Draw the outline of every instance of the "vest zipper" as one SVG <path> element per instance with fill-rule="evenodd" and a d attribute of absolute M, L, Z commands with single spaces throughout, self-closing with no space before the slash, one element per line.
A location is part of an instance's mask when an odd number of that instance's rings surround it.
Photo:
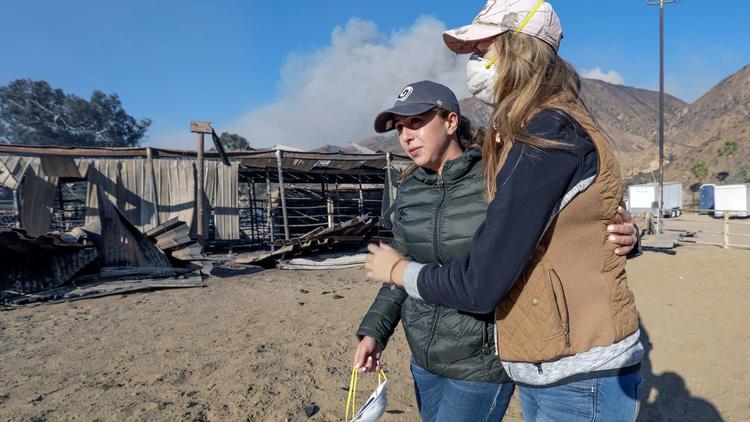
<path fill-rule="evenodd" d="M 438 175 L 437 182 L 436 184 L 441 188 L 442 192 L 441 198 L 436 208 L 435 213 L 433 228 L 433 246 L 435 258 L 439 265 L 443 265 L 439 250 L 438 233 L 438 228 L 440 217 L 440 215 L 445 199 L 446 192 L 442 173 Z"/>
<path fill-rule="evenodd" d="M 440 214 L 445 198 L 445 192 L 443 175 L 440 172 L 437 179 L 436 185 L 442 189 L 442 196 L 436 208 L 434 221 L 433 234 L 433 246 L 435 258 L 439 265 L 443 264 L 439 253 L 438 244 L 438 227 Z M 432 355 L 430 351 L 435 335 L 436 328 L 440 317 L 440 306 L 435 306 L 436 311 L 435 314 L 435 318 L 432 325 L 429 339 L 427 343 L 427 370 L 432 372 L 430 355 Z"/>
<path fill-rule="evenodd" d="M 543 374 L 542 365 L 541 363 L 536 363 L 535 366 L 536 366 L 538 370 L 538 374 Z"/>

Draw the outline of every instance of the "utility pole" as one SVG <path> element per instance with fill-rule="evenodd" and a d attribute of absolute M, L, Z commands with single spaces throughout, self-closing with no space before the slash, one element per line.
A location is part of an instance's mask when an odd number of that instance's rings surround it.
<path fill-rule="evenodd" d="M 663 188 L 664 180 L 664 88 L 664 4 L 677 3 L 677 0 L 646 0 L 647 5 L 659 6 L 660 12 L 660 82 L 659 105 L 659 198 L 658 209 L 656 219 L 656 235 L 662 234 L 662 225 L 664 198 Z"/>

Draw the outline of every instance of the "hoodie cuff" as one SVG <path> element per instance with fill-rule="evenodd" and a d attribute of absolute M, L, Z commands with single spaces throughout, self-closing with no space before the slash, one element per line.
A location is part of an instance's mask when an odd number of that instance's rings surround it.
<path fill-rule="evenodd" d="M 407 266 L 404 273 L 404 278 L 403 283 L 406 291 L 410 297 L 422 300 L 422 298 L 419 293 L 417 285 L 418 277 L 421 270 L 425 265 L 420 263 L 414 262 L 410 262 Z"/>

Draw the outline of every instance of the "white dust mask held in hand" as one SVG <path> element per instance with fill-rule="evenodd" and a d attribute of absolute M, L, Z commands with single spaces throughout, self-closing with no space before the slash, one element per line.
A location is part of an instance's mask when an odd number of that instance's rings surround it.
<path fill-rule="evenodd" d="M 476 54 L 472 54 L 467 64 L 467 86 L 472 95 L 486 104 L 493 105 L 496 103 L 495 95 L 495 88 L 497 81 L 497 72 L 494 63 L 496 59 L 488 60 Z"/>
<path fill-rule="evenodd" d="M 349 397 L 347 398 L 346 421 L 357 422 L 375 422 L 384 414 L 387 408 L 387 394 L 386 389 L 387 379 L 384 372 L 381 370 L 378 375 L 378 386 L 358 412 L 354 415 L 354 404 L 356 396 L 357 372 L 356 368 L 352 371 L 352 376 L 350 383 Z M 350 405 L 352 413 L 351 420 L 349 413 Z"/>

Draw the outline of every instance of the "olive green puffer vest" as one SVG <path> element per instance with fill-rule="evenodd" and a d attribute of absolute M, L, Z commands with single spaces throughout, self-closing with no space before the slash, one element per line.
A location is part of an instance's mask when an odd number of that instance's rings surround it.
<path fill-rule="evenodd" d="M 485 187 L 481 163 L 481 152 L 471 148 L 461 156 L 446 163 L 441 176 L 422 168 L 417 169 L 399 185 L 396 203 L 394 230 L 394 247 L 417 262 L 443 264 L 461 256 L 468 250 L 474 232 L 484 220 L 487 204 L 484 199 Z M 401 308 L 401 318 L 406 337 L 418 365 L 437 375 L 458 379 L 487 382 L 510 382 L 495 354 L 493 313 L 482 315 L 470 314 L 446 307 L 430 304 L 408 297 Z"/>

